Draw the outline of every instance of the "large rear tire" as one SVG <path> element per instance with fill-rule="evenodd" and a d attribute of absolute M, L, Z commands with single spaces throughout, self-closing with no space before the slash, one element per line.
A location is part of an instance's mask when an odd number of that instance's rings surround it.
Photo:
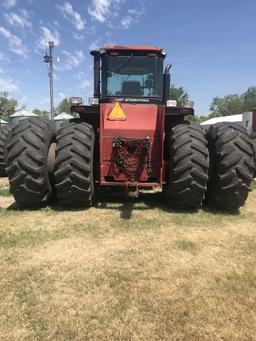
<path fill-rule="evenodd" d="M 172 206 L 184 209 L 197 209 L 201 206 L 204 199 L 207 186 L 209 162 L 209 155 L 207 147 L 207 143 L 202 128 L 194 122 L 185 122 L 174 127 L 171 132 L 170 143 L 170 155 L 169 178 L 165 189 L 166 201 Z"/>
<path fill-rule="evenodd" d="M 222 123 L 210 127 L 206 135 L 209 144 L 210 158 L 210 168 L 207 195 L 207 201 L 217 208 L 224 210 L 236 210 L 243 206 L 248 196 L 250 189 L 250 185 L 253 178 L 254 165 L 252 140 L 249 138 L 245 129 L 239 125 L 234 123 Z"/>
<path fill-rule="evenodd" d="M 55 170 L 54 174 L 56 191 L 58 202 L 63 205 L 83 207 L 90 206 L 92 202 L 94 193 L 93 165 L 94 145 L 95 136 L 92 126 L 77 119 L 75 119 L 64 123 L 60 129 L 57 137 Z"/>
<path fill-rule="evenodd" d="M 6 162 L 5 157 L 6 159 L 5 152 L 5 148 L 10 136 L 11 132 L 11 127 L 8 125 L 2 125 L 4 126 L 0 126 L 0 177 L 5 177 L 7 176 L 5 168 L 6 168 Z"/>
<path fill-rule="evenodd" d="M 49 177 L 48 170 L 48 152 L 51 144 L 56 138 L 54 130 L 50 121 L 37 118 L 31 118 L 20 121 L 12 130 L 10 141 L 7 146 L 7 166 L 6 170 L 10 183 L 10 189 L 14 196 L 17 203 L 25 207 L 39 207 L 45 205 L 48 201 L 52 193 L 52 188 Z"/>
<path fill-rule="evenodd" d="M 254 170 L 253 177 L 256 178 L 256 140 L 253 140 L 253 144 L 254 156 Z"/>

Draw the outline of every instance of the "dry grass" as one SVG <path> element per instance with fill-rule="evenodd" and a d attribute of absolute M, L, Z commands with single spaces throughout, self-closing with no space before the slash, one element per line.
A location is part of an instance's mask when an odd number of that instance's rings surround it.
<path fill-rule="evenodd" d="M 20 211 L 16 209 L 0 209 L 0 340 L 185 340 L 254 340 L 256 333 L 256 205 L 256 191 L 252 191 L 246 205 L 239 214 L 228 214 L 204 210 L 194 213 L 181 213 L 170 211 L 159 204 L 160 199 L 147 194 L 135 203 L 102 197 L 92 209 L 81 211 L 64 211 L 48 208 L 37 211 Z M 8 198 L 1 198 L 0 203 L 6 206 Z"/>
<path fill-rule="evenodd" d="M 5 186 L 1 187 L 0 188 L 0 197 L 8 197 L 12 196 L 10 192 L 10 191 L 9 187 Z"/>
<path fill-rule="evenodd" d="M 9 186 L 9 181 L 7 177 L 3 178 L 0 178 L 0 189 L 1 187 L 5 187 Z"/>

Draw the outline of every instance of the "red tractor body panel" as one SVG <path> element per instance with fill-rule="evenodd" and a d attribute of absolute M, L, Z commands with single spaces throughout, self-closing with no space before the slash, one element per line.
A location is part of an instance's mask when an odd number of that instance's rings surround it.
<path fill-rule="evenodd" d="M 110 115 L 116 104 L 117 103 L 102 103 L 100 106 L 100 132 L 99 136 L 100 150 L 100 185 L 127 185 L 136 184 L 136 186 L 154 186 L 161 185 L 163 181 L 163 163 L 164 129 L 164 108 L 162 105 L 148 104 L 135 104 L 119 103 L 125 117 L 124 119 L 110 119 Z M 121 165 L 123 160 L 125 164 Z"/>

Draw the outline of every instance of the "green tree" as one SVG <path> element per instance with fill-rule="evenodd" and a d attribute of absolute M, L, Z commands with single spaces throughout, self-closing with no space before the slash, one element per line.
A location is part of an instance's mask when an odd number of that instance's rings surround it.
<path fill-rule="evenodd" d="M 63 112 L 65 112 L 69 114 L 72 114 L 70 110 L 70 108 L 71 104 L 70 99 L 66 98 L 64 98 L 58 105 L 56 109 L 56 113 L 59 114 Z"/>
<path fill-rule="evenodd" d="M 41 110 L 36 108 L 36 109 L 33 110 L 33 113 L 37 115 L 41 118 L 48 118 L 50 117 L 50 113 L 46 110 Z"/>
<path fill-rule="evenodd" d="M 189 95 L 188 94 L 183 87 L 176 87 L 175 85 L 171 85 L 170 92 L 170 99 L 172 100 L 176 100 L 177 102 L 177 106 L 179 107 L 184 105 L 186 101 L 190 100 L 189 99 Z"/>
<path fill-rule="evenodd" d="M 200 120 L 199 116 L 193 115 L 189 115 L 185 117 L 185 119 L 191 121 L 196 122 L 200 122 Z"/>
<path fill-rule="evenodd" d="M 201 123 L 209 119 L 209 117 L 207 116 L 200 116 L 198 117 L 199 119 L 200 124 Z"/>
<path fill-rule="evenodd" d="M 224 96 L 223 98 L 217 97 L 213 98 L 210 108 L 211 113 L 209 116 L 209 118 L 222 116 L 226 116 L 230 115 L 241 114 L 244 110 L 245 112 L 245 107 L 243 99 L 243 96 L 236 94 Z"/>
<path fill-rule="evenodd" d="M 249 87 L 247 91 L 242 95 L 242 99 L 244 104 L 244 111 L 250 111 L 254 108 L 256 108 L 256 86 L 251 86 L 253 87 Z"/>
<path fill-rule="evenodd" d="M 186 118 L 187 120 L 196 122 L 200 123 L 205 121 L 209 119 L 209 117 L 207 116 L 201 116 L 193 115 L 190 115 L 186 116 Z"/>
<path fill-rule="evenodd" d="M 18 103 L 16 99 L 10 98 L 9 97 L 9 93 L 5 91 L 1 91 L 0 94 L 0 118 L 4 120 L 8 120 L 10 115 L 11 115 L 16 112 L 15 111 L 17 108 Z"/>

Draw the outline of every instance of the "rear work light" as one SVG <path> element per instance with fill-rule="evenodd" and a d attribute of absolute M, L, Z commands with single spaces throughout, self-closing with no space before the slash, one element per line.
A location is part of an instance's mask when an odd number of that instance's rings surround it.
<path fill-rule="evenodd" d="M 99 105 L 99 98 L 95 97 L 89 97 L 88 100 L 88 104 L 91 106 L 95 105 Z"/>
<path fill-rule="evenodd" d="M 177 107 L 177 101 L 175 100 L 167 100 L 166 106 L 169 107 Z"/>
<path fill-rule="evenodd" d="M 79 105 L 83 103 L 82 98 L 83 97 L 71 97 L 70 100 L 72 105 Z"/>

